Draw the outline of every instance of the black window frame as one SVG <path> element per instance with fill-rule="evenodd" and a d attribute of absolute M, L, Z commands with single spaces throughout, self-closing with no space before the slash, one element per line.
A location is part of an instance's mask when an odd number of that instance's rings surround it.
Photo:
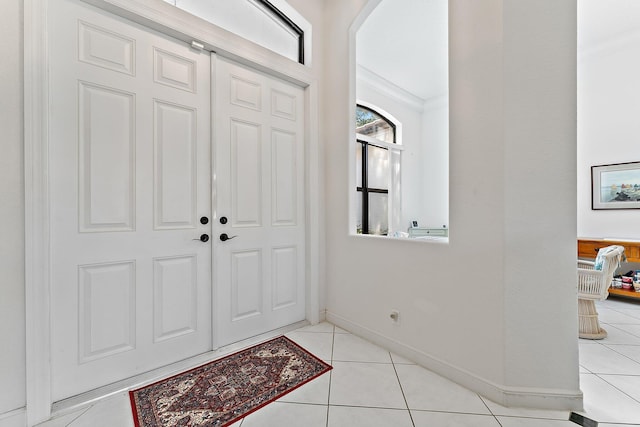
<path fill-rule="evenodd" d="M 368 150 L 369 146 L 380 148 L 388 151 L 388 148 L 377 144 L 360 139 L 356 136 L 356 143 L 362 144 L 361 167 L 361 180 L 362 186 L 356 186 L 356 191 L 362 193 L 362 217 L 360 218 L 362 225 L 362 230 L 361 234 L 371 234 L 369 231 L 369 193 L 389 194 L 389 189 L 369 187 L 368 182 L 368 165 L 369 161 Z M 396 125 L 386 117 L 374 109 L 364 106 L 360 104 L 356 104 L 356 109 L 362 109 L 370 112 L 383 120 L 392 128 L 393 134 L 393 144 L 396 144 Z"/>
<path fill-rule="evenodd" d="M 304 40 L 304 31 L 297 25 L 285 14 L 267 0 L 255 0 L 264 7 L 276 17 L 282 23 L 297 35 L 298 41 L 298 62 L 304 65 L 305 61 Z"/>

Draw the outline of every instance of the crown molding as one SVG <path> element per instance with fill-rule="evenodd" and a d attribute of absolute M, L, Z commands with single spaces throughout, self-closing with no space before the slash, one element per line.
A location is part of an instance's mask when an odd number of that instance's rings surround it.
<path fill-rule="evenodd" d="M 413 94 L 390 81 L 384 78 L 367 68 L 359 64 L 356 64 L 356 80 L 366 83 L 374 87 L 383 94 L 393 99 L 421 112 L 424 110 L 426 100 Z"/>

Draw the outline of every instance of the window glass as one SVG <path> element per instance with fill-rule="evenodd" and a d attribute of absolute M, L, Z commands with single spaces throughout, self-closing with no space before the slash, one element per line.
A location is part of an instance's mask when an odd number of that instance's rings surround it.
<path fill-rule="evenodd" d="M 384 193 L 377 193 L 373 192 L 369 194 L 369 234 L 384 235 L 388 235 L 388 194 Z"/>
<path fill-rule="evenodd" d="M 390 175 L 389 162 L 389 151 L 386 149 L 378 147 L 372 145 L 368 145 L 368 188 L 387 189 L 389 188 Z"/>
<path fill-rule="evenodd" d="M 293 21 L 267 1 L 259 0 L 242 1 L 232 0 L 164 0 L 169 3 L 192 14 L 264 47 L 300 63 L 304 63 L 304 33 Z"/>
<path fill-rule="evenodd" d="M 389 190 L 391 186 L 391 164 L 388 144 L 394 144 L 396 139 L 395 132 L 395 125 L 372 109 L 358 105 L 356 109 L 356 125 L 358 136 L 356 140 L 356 226 L 356 233 L 366 234 L 387 235 L 389 231 L 389 212 L 393 209 L 389 208 Z M 361 137 L 366 134 L 368 138 Z"/>
<path fill-rule="evenodd" d="M 362 234 L 363 232 L 362 212 L 363 202 L 362 195 L 363 193 L 359 191 L 356 191 L 356 230 L 357 234 Z"/>
<path fill-rule="evenodd" d="M 358 143 L 356 145 L 356 187 L 362 187 L 362 144 Z"/>
<path fill-rule="evenodd" d="M 356 133 L 368 136 L 384 142 L 395 143 L 395 129 L 391 123 L 373 111 L 365 107 L 357 106 L 356 111 Z"/>

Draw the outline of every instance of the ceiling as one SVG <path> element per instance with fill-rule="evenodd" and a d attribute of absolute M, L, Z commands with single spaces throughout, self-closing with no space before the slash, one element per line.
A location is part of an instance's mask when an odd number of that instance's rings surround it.
<path fill-rule="evenodd" d="M 361 66 L 424 100 L 428 100 L 446 94 L 448 83 L 448 30 L 447 26 L 448 14 L 448 0 L 382 0 L 379 5 L 370 15 L 357 32 L 357 48 L 356 61 Z M 640 0 L 578 0 L 578 49 L 583 50 L 598 44 L 635 35 L 640 29 Z"/>
<path fill-rule="evenodd" d="M 358 30 L 356 42 L 356 60 L 358 64 L 411 93 L 425 100 L 446 94 L 448 84 L 448 24 L 448 0 L 382 0 L 378 7 L 374 10 Z"/>
<path fill-rule="evenodd" d="M 578 0 L 578 47 L 580 50 L 592 47 L 597 44 L 611 41 L 628 37 L 640 30 L 640 1 L 636 0 Z"/>

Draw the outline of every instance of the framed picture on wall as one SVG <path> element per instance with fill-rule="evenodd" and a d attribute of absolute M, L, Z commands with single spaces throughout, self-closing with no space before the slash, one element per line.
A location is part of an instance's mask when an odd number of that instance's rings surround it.
<path fill-rule="evenodd" d="M 592 188 L 592 210 L 625 209 L 640 209 L 640 162 L 623 163 L 595 166 L 591 166 Z"/>

